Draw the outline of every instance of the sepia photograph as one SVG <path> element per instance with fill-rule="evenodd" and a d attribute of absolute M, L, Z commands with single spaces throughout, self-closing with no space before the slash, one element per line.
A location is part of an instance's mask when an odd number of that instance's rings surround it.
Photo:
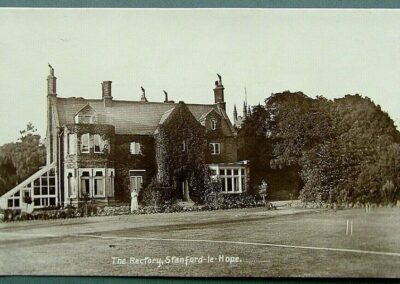
<path fill-rule="evenodd" d="M 400 28 L 400 9 L 344 9 L 164 8 L 0 8 L 0 115 L 2 123 L 0 135 L 0 276 L 22 275 L 67 276 L 214 277 L 400 278 Z"/>

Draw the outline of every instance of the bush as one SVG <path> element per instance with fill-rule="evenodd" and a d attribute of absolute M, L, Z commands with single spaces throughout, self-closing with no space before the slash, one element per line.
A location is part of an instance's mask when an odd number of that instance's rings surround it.
<path fill-rule="evenodd" d="M 383 202 L 387 205 L 392 205 L 396 203 L 397 188 L 392 181 L 388 181 L 382 186 L 382 190 Z"/>
<path fill-rule="evenodd" d="M 263 200 L 258 196 L 243 194 L 245 193 L 239 194 L 225 194 L 219 193 L 213 201 L 206 203 L 203 209 L 206 210 L 230 209 L 237 208 L 259 207 L 267 205 L 269 204 L 264 204 Z"/>
<path fill-rule="evenodd" d="M 19 212 L 20 211 L 10 209 L 5 209 L 4 212 L 4 221 L 13 221 L 15 215 L 16 216 Z"/>
<path fill-rule="evenodd" d="M 154 179 L 153 179 L 151 183 L 143 190 L 140 193 L 141 196 L 139 198 L 145 206 L 152 206 L 157 207 L 168 204 L 172 205 L 176 201 L 176 197 L 171 187 L 166 186 Z"/>
<path fill-rule="evenodd" d="M 202 198 L 201 196 L 201 200 L 202 204 L 215 203 L 217 197 L 220 193 L 222 188 L 222 183 L 220 179 L 219 178 L 217 179 L 208 179 L 205 185 L 205 189 Z"/>

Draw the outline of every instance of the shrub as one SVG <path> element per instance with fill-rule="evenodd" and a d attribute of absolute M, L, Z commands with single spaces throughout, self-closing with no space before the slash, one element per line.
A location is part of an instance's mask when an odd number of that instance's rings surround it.
<path fill-rule="evenodd" d="M 176 197 L 171 187 L 166 186 L 154 179 L 153 179 L 149 185 L 143 190 L 140 193 L 140 198 L 145 206 L 152 206 L 156 207 L 156 208 L 165 204 L 171 204 L 176 203 L 173 201 L 176 201 Z"/>
<path fill-rule="evenodd" d="M 388 180 L 382 187 L 382 190 L 383 202 L 388 205 L 392 205 L 396 203 L 397 188 L 394 184 L 393 182 Z"/>
<path fill-rule="evenodd" d="M 211 203 L 215 203 L 218 195 L 219 195 L 222 189 L 222 183 L 220 178 L 216 179 L 208 179 L 205 184 L 205 188 L 202 198 L 201 196 L 201 200 L 203 204 Z"/>

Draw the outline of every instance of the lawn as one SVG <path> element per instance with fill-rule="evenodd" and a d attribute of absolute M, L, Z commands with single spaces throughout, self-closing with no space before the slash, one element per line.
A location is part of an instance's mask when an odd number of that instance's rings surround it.
<path fill-rule="evenodd" d="M 221 211 L 110 217 L 101 217 L 51 221 L 25 222 L 0 225 L 0 274 L 11 274 L 115 275 L 188 276 L 252 276 L 256 277 L 269 276 L 354 277 L 400 277 L 400 208 L 379 208 L 368 214 L 362 209 L 341 210 L 337 211 L 312 209 L 308 210 L 287 208 L 271 211 L 267 211 L 262 208 Z M 353 235 L 346 235 L 346 220 L 353 221 Z"/>

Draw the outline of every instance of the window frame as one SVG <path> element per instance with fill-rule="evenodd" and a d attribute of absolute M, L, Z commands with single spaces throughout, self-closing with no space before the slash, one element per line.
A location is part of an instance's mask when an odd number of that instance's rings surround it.
<path fill-rule="evenodd" d="M 238 194 L 242 193 L 246 191 L 246 180 L 247 176 L 246 172 L 245 167 L 235 166 L 219 166 L 215 167 L 210 167 L 210 169 L 215 170 L 216 174 L 212 175 L 211 178 L 216 179 L 220 179 L 222 184 L 221 193 L 226 194 Z"/>
<path fill-rule="evenodd" d="M 211 125 L 211 130 L 216 130 L 217 128 L 217 120 L 213 118 L 213 119 L 210 120 L 210 125 L 211 123 L 210 127 Z"/>
<path fill-rule="evenodd" d="M 78 123 L 81 124 L 93 124 L 94 120 L 94 115 L 87 115 L 81 114 L 83 115 L 78 115 Z M 88 122 L 85 121 L 87 118 Z"/>
<path fill-rule="evenodd" d="M 76 154 L 76 134 L 72 133 L 68 133 L 67 136 L 67 141 L 66 145 L 67 149 L 67 155 L 72 155 Z"/>
<path fill-rule="evenodd" d="M 93 143 L 94 153 L 103 153 L 102 144 L 102 138 L 100 134 L 94 134 L 93 137 Z M 96 137 L 98 140 L 98 144 L 97 146 L 96 143 Z M 98 151 L 96 151 L 96 147 L 98 146 L 99 151 L 98 149 Z"/>
<path fill-rule="evenodd" d="M 129 150 L 131 155 L 142 155 L 142 145 L 141 143 L 136 141 L 132 141 L 131 143 L 130 141 L 130 145 Z M 139 146 L 137 146 L 138 148 L 136 148 L 136 146 L 137 144 Z M 133 148 L 132 145 L 135 145 Z M 131 150 L 134 149 L 134 151 Z M 137 151 L 135 150 L 137 149 Z"/>
<path fill-rule="evenodd" d="M 101 168 L 94 168 L 93 171 L 93 181 L 92 196 L 95 198 L 103 197 L 102 198 L 106 197 L 105 190 L 106 192 L 106 187 L 105 180 L 106 176 L 105 173 L 105 169 Z M 96 194 L 96 187 L 97 181 L 100 181 L 102 192 L 101 194 Z M 101 174 L 101 176 L 96 175 L 99 171 Z"/>
<path fill-rule="evenodd" d="M 220 155 L 221 153 L 221 143 L 217 142 L 213 142 L 209 143 L 211 147 L 211 155 Z M 216 147 L 217 146 L 219 147 Z"/>
<path fill-rule="evenodd" d="M 90 153 L 90 135 L 89 133 L 85 133 L 81 135 L 81 143 L 80 147 L 81 153 Z M 84 137 L 87 137 L 87 151 L 84 151 Z"/>

